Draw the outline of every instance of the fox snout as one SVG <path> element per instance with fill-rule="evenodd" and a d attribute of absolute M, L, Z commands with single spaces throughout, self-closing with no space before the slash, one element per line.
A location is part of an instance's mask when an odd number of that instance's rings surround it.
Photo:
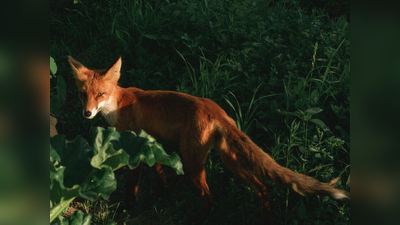
<path fill-rule="evenodd" d="M 89 118 L 91 115 L 92 114 L 91 111 L 84 111 L 83 113 L 85 117 Z"/>
<path fill-rule="evenodd" d="M 97 108 L 88 109 L 84 107 L 82 112 L 84 117 L 87 119 L 93 119 L 99 111 Z"/>

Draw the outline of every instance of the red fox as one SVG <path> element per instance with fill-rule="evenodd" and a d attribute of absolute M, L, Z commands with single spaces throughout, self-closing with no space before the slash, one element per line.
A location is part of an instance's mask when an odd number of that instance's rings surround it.
<path fill-rule="evenodd" d="M 119 87 L 117 83 L 119 79 L 122 61 L 120 57 L 113 66 L 103 70 L 92 70 L 87 68 L 72 57 L 68 56 L 83 107 L 83 116 L 89 119 L 93 118 L 100 112 L 111 126 L 115 126 L 118 131 L 130 130 L 137 132 L 142 129 L 155 138 L 179 143 L 185 172 L 200 191 L 204 202 L 204 208 L 206 215 L 211 209 L 212 198 L 206 179 L 205 165 L 206 158 L 212 146 L 219 154 L 222 160 L 230 170 L 251 187 L 261 199 L 263 219 L 270 222 L 270 210 L 266 187 L 258 178 L 267 178 L 279 185 L 288 187 L 301 195 L 317 195 L 330 196 L 335 199 L 341 199 L 348 198 L 348 192 L 335 188 L 339 177 L 328 183 L 324 183 L 305 175 L 297 173 L 276 163 L 270 156 L 261 149 L 244 133 L 238 129 L 235 122 L 223 109 L 210 99 L 197 97 L 182 93 L 170 91 L 145 91 L 134 87 L 126 88 Z M 138 188 L 141 166 L 131 172 L 128 183 L 129 188 L 128 197 L 129 204 L 133 204 Z M 155 170 L 163 183 L 165 178 L 161 165 L 156 165 Z"/>

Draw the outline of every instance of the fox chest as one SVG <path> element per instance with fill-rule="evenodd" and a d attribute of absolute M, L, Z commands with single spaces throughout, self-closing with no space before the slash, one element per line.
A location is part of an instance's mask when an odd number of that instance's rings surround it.
<path fill-rule="evenodd" d="M 118 114 L 117 107 L 110 104 L 107 104 L 102 108 L 101 113 L 102 115 L 110 126 L 116 126 L 116 125 L 118 121 Z"/>

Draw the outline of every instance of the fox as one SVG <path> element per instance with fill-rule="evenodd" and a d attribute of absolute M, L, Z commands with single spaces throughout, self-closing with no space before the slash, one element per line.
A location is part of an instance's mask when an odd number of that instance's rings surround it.
<path fill-rule="evenodd" d="M 154 137 L 155 139 L 178 143 L 185 173 L 198 189 L 204 204 L 203 213 L 205 217 L 210 213 L 212 206 L 212 197 L 206 179 L 205 162 L 212 146 L 228 169 L 251 188 L 260 197 L 262 218 L 268 225 L 272 223 L 271 212 L 266 185 L 259 180 L 271 180 L 279 186 L 286 187 L 301 195 L 312 195 L 329 196 L 334 199 L 344 199 L 349 198 L 349 192 L 335 187 L 340 178 L 339 176 L 328 183 L 322 182 L 312 177 L 298 173 L 280 165 L 268 154 L 259 147 L 243 132 L 239 130 L 235 122 L 218 104 L 207 98 L 202 98 L 179 92 L 156 90 L 144 90 L 134 87 L 123 88 L 117 84 L 121 74 L 122 61 L 121 57 L 107 69 L 89 69 L 69 55 L 69 61 L 83 107 L 83 116 L 88 119 L 92 119 L 100 112 L 110 126 L 114 126 L 117 131 L 131 130 L 137 133 L 142 130 Z M 138 191 L 142 165 L 128 173 L 127 198 L 129 205 L 133 205 Z M 157 164 L 153 166 L 158 180 L 165 185 L 166 179 L 161 164 Z"/>

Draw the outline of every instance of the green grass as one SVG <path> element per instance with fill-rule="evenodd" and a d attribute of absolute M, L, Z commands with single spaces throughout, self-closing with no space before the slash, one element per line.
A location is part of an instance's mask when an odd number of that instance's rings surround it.
<path fill-rule="evenodd" d="M 313 8 L 313 1 L 306 5 L 300 1 L 236 0 L 218 0 L 112 1 L 83 1 L 75 5 L 70 1 L 56 1 L 51 3 L 51 30 L 50 53 L 57 63 L 57 75 L 64 78 L 67 89 L 66 98 L 57 114 L 61 125 L 58 130 L 70 139 L 80 134 L 88 139 L 93 125 L 108 126 L 103 119 L 85 120 L 81 114 L 82 108 L 65 56 L 70 55 L 92 68 L 104 68 L 122 55 L 123 64 L 120 84 L 125 87 L 133 86 L 148 90 L 174 90 L 212 99 L 222 107 L 254 141 L 282 165 L 325 181 L 341 176 L 340 187 L 349 189 L 350 161 L 350 45 L 349 24 L 345 17 L 330 17 L 326 8 Z M 121 184 L 110 200 L 87 204 L 102 205 L 99 210 L 103 216 L 93 216 L 92 221 L 101 224 L 107 224 L 109 220 L 130 224 L 183 224 L 203 206 L 196 189 L 186 177 L 177 176 L 167 169 L 171 193 L 166 197 L 157 197 L 155 176 L 145 168 L 136 207 L 133 214 L 114 212 L 116 204 L 124 201 L 124 173 L 119 174 Z M 215 201 L 214 208 L 206 224 L 261 224 L 258 197 L 223 165 L 216 153 L 212 151 L 207 161 L 208 182 Z M 267 182 L 273 216 L 278 224 L 350 224 L 350 201 L 335 201 L 325 197 L 302 197 Z M 166 144 L 166 151 L 177 151 L 177 147 Z M 57 90 L 52 89 L 52 97 L 58 96 Z M 51 79 L 52 88 L 56 86 L 56 79 Z"/>

